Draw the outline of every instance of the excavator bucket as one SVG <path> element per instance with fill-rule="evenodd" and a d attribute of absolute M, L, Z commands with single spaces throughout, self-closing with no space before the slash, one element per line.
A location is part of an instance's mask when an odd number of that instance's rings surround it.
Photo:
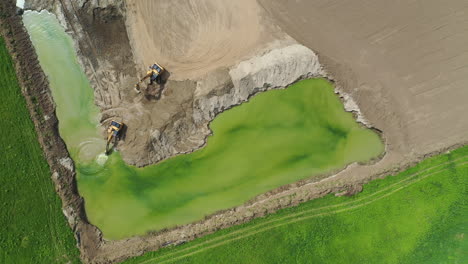
<path fill-rule="evenodd" d="M 113 120 L 112 120 L 110 125 L 107 131 L 108 132 L 106 148 L 105 154 L 108 155 L 109 155 L 112 149 L 110 146 L 113 140 L 114 142 L 114 146 L 116 142 L 124 125 L 125 124 L 117 122 Z"/>
<path fill-rule="evenodd" d="M 109 155 L 111 151 L 110 145 L 111 145 L 112 140 L 113 136 L 113 132 L 109 132 L 108 139 L 107 138 L 106 148 L 105 155 Z"/>
<path fill-rule="evenodd" d="M 107 143 L 106 146 L 106 148 L 105 155 L 109 155 L 110 154 L 110 150 L 109 145 L 111 144 Z"/>
<path fill-rule="evenodd" d="M 141 93 L 140 85 L 138 82 L 136 85 L 135 83 L 134 89 L 137 94 Z"/>

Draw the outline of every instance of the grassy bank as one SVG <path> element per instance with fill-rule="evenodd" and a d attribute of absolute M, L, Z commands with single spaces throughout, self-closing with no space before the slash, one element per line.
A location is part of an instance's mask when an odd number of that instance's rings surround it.
<path fill-rule="evenodd" d="M 127 261 L 126 264 L 141 263 L 468 263 L 468 244 L 466 236 L 468 225 L 468 147 L 463 147 L 450 153 L 431 158 L 395 176 L 389 176 L 382 180 L 376 180 L 364 186 L 363 192 L 351 197 L 335 197 L 331 195 L 305 203 L 297 207 L 286 209 L 262 219 L 258 219 L 243 225 L 227 229 L 183 245 L 166 249 Z"/>
<path fill-rule="evenodd" d="M 0 96 L 2 100 L 0 107 L 0 125 L 1 129 L 0 146 L 0 245 L 0 263 L 64 263 L 68 262 L 77 263 L 79 253 L 75 246 L 76 242 L 61 210 L 61 202 L 54 190 L 50 175 L 50 171 L 38 142 L 36 134 L 17 81 L 12 61 L 5 46 L 4 40 L 0 37 Z"/>

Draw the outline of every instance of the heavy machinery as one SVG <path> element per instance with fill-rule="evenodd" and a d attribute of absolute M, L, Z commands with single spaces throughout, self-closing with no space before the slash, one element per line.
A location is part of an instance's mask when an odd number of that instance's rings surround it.
<path fill-rule="evenodd" d="M 111 150 L 110 145 L 113 140 L 114 147 L 121 134 L 121 132 L 123 128 L 125 125 L 122 123 L 112 120 L 107 130 L 108 134 L 107 139 L 106 150 L 105 154 L 108 155 L 109 155 Z"/>
<path fill-rule="evenodd" d="M 135 85 L 135 90 L 139 93 L 141 92 L 140 88 L 140 84 L 147 79 L 150 78 L 150 84 L 154 84 L 152 83 L 155 82 L 158 84 L 160 84 L 162 80 L 161 79 L 162 74 L 164 73 L 165 69 L 157 63 L 156 62 L 151 66 L 149 66 L 149 69 L 144 77 L 136 84 Z"/>

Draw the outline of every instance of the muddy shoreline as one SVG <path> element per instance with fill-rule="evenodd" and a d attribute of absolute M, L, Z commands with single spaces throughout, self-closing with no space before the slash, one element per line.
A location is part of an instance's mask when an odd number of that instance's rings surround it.
<path fill-rule="evenodd" d="M 305 180 L 278 188 L 267 193 L 260 195 L 243 205 L 230 209 L 218 212 L 197 222 L 167 230 L 163 230 L 140 237 L 136 237 L 115 241 L 103 240 L 100 230 L 88 222 L 84 208 L 84 201 L 79 195 L 77 188 L 73 162 L 69 156 L 66 146 L 58 133 L 58 122 L 55 112 L 55 105 L 49 89 L 49 83 L 39 64 L 34 48 L 24 27 L 20 16 L 16 16 L 16 8 L 13 0 L 4 0 L 0 5 L 2 32 L 16 65 L 17 75 L 38 135 L 39 140 L 51 170 L 52 179 L 55 184 L 57 192 L 62 199 L 63 209 L 77 240 L 83 262 L 88 263 L 111 263 L 123 261 L 128 258 L 171 245 L 183 243 L 216 231 L 220 229 L 247 222 L 257 217 L 261 217 L 287 207 L 295 206 L 301 203 L 331 193 L 351 195 L 362 190 L 362 184 L 376 178 L 380 178 L 404 170 L 425 158 L 465 145 L 467 142 L 438 150 L 407 163 L 400 167 L 381 171 L 368 178 L 334 182 L 330 183 L 331 175 L 336 175 L 337 171 L 322 176 L 322 181 Z M 40 115 L 36 110 L 38 106 L 42 110 Z M 37 98 L 37 105 L 33 103 L 33 98 Z M 34 75 L 29 74 L 33 68 Z"/>

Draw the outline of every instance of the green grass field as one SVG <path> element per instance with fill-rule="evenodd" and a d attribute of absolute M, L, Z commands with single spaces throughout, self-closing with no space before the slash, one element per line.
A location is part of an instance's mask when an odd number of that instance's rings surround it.
<path fill-rule="evenodd" d="M 297 207 L 283 210 L 275 214 L 238 226 L 223 230 L 181 246 L 168 248 L 127 261 L 126 264 L 161 263 L 409 263 L 468 263 L 468 243 L 466 238 L 468 229 L 468 147 L 463 147 L 450 153 L 431 158 L 395 176 L 389 176 L 381 180 L 376 180 L 364 186 L 363 192 L 351 197 L 336 197 L 332 195 L 305 203 Z"/>
<path fill-rule="evenodd" d="M 53 187 L 49 169 L 38 142 L 34 127 L 18 84 L 12 61 L 5 46 L 4 40 L 0 37 L 0 97 L 3 101 L 0 105 L 0 187 L 0 263 L 78 263 L 79 252 L 75 246 L 76 242 L 61 210 L 61 202 Z"/>

